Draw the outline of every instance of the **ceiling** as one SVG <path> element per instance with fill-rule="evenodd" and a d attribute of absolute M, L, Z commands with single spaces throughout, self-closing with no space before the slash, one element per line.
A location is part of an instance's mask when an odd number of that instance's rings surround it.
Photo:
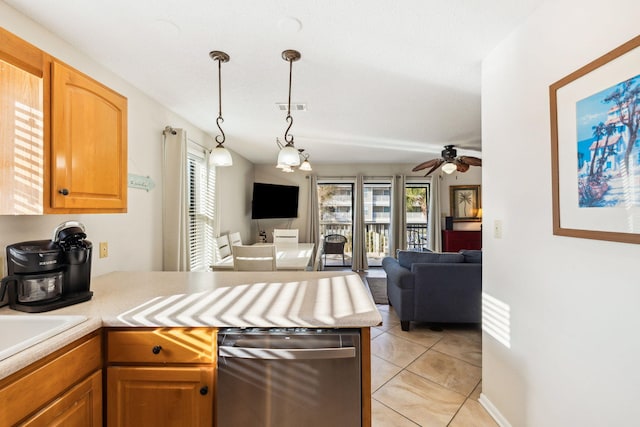
<path fill-rule="evenodd" d="M 481 148 L 480 109 L 480 82 L 481 60 L 544 0 L 371 0 L 365 1 L 347 0 L 233 0 L 120 0 L 100 1 L 55 0 L 3 0 L 7 4 L 25 14 L 170 109 L 213 136 L 218 133 L 215 121 L 218 114 L 217 63 L 209 58 L 209 51 L 222 50 L 230 55 L 230 61 L 222 65 L 222 107 L 226 146 L 255 163 L 273 163 L 277 155 L 276 136 L 283 140 L 286 113 L 275 105 L 288 99 L 289 64 L 280 57 L 283 49 L 299 50 L 303 58 L 293 64 L 292 103 L 305 103 L 308 111 L 291 111 L 294 120 L 290 133 L 295 136 L 295 147 L 307 149 L 312 163 L 418 163 L 439 155 L 444 144 L 455 144 L 463 155 L 479 155 Z"/>

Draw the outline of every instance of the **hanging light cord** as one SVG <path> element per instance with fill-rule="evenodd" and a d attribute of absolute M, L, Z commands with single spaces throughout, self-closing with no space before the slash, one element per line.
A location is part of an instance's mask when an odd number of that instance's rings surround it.
<path fill-rule="evenodd" d="M 218 62 L 218 77 L 219 89 L 218 93 L 219 97 L 219 114 L 216 120 L 216 124 L 221 134 L 216 136 L 214 140 L 218 143 L 218 147 L 222 145 L 225 141 L 225 136 L 224 132 L 221 127 L 221 125 L 224 121 L 222 114 L 221 90 L 221 59 L 217 57 L 216 61 Z"/>
<path fill-rule="evenodd" d="M 289 124 L 285 131 L 284 135 L 284 139 L 288 146 L 289 144 L 293 145 L 293 141 L 294 139 L 293 135 L 289 135 L 288 133 L 293 123 L 293 119 L 290 113 L 291 99 L 292 75 L 292 69 L 293 59 L 288 60 L 290 66 L 289 83 L 288 106 L 287 115 L 286 120 Z"/>

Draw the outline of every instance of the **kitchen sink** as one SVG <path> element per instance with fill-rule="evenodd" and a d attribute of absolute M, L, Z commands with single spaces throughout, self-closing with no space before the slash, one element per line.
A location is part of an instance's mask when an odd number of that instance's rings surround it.
<path fill-rule="evenodd" d="M 72 315 L 0 315 L 0 360 L 5 359 L 29 347 L 39 343 L 64 331 L 87 320 L 86 316 Z"/>

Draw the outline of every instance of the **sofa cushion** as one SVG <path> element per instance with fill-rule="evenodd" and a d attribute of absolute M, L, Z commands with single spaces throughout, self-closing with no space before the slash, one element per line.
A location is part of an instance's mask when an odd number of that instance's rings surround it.
<path fill-rule="evenodd" d="M 482 250 L 477 250 L 463 249 L 459 251 L 462 255 L 463 255 L 465 264 L 466 263 L 482 263 Z"/>
<path fill-rule="evenodd" d="M 411 265 L 415 263 L 460 263 L 464 262 L 464 256 L 460 253 L 446 253 L 426 252 L 404 251 L 398 251 L 398 261 L 401 266 L 408 269 L 411 269 Z"/>

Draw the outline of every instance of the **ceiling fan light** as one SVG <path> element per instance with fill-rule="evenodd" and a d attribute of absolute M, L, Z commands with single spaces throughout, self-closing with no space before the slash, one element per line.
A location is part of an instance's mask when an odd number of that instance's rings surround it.
<path fill-rule="evenodd" d="M 292 145 L 285 145 L 279 152 L 277 164 L 279 165 L 292 166 L 296 166 L 300 165 L 300 158 L 298 150 Z"/>
<path fill-rule="evenodd" d="M 312 171 L 312 168 L 310 163 L 306 158 L 301 164 L 299 168 L 299 170 L 306 171 Z"/>
<path fill-rule="evenodd" d="M 212 165 L 221 167 L 230 166 L 232 165 L 232 158 L 230 153 L 224 146 L 220 145 L 214 148 L 211 153 L 209 161 Z"/>
<path fill-rule="evenodd" d="M 284 166 L 281 170 L 286 173 L 291 173 L 295 171 L 289 166 Z"/>
<path fill-rule="evenodd" d="M 457 168 L 455 164 L 450 162 L 449 162 L 442 166 L 443 173 L 444 172 L 447 174 L 452 174 Z"/>

